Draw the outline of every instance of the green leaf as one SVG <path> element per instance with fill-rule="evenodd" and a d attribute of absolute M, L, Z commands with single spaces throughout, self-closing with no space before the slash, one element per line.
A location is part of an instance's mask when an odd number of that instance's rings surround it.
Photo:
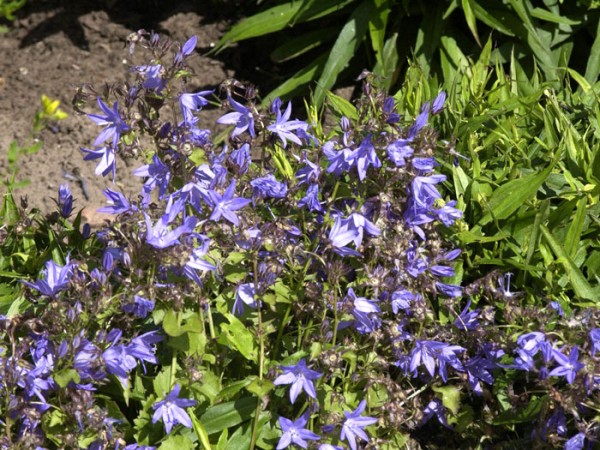
<path fill-rule="evenodd" d="M 165 314 L 162 325 L 164 330 L 166 334 L 170 336 L 175 337 L 182 335 L 184 332 L 181 328 L 177 314 L 170 308 Z"/>
<path fill-rule="evenodd" d="M 246 397 L 241 399 L 234 401 L 216 405 L 211 407 L 200 417 L 200 421 L 203 425 L 206 432 L 209 435 L 220 432 L 225 429 L 236 426 L 250 419 L 256 408 L 257 403 L 257 399 L 253 397 Z"/>
<path fill-rule="evenodd" d="M 308 65 L 296 73 L 268 94 L 264 99 L 262 103 L 263 106 L 270 104 L 275 98 L 290 96 L 302 89 L 315 79 L 317 75 L 321 73 L 327 60 L 328 54 L 326 53 L 316 58 Z"/>
<path fill-rule="evenodd" d="M 531 15 L 526 4 L 520 0 L 509 0 L 512 7 L 521 20 L 524 30 L 516 34 L 526 41 L 530 49 L 540 64 L 549 82 L 554 81 L 558 79 L 556 70 L 559 64 L 555 59 L 552 53 L 550 43 L 543 41 L 537 29 L 534 25 L 531 19 Z"/>
<path fill-rule="evenodd" d="M 477 224 L 481 227 L 494 219 L 498 220 L 505 219 L 522 206 L 528 200 L 535 195 L 539 188 L 551 172 L 555 164 L 551 164 L 546 169 L 539 173 L 535 173 L 524 177 L 512 180 L 504 184 L 495 190 L 489 200 L 487 205 L 490 210 L 484 216 Z"/>
<path fill-rule="evenodd" d="M 256 397 L 261 398 L 265 396 L 273 389 L 275 385 L 269 380 L 255 378 L 246 388 L 249 392 L 255 395 Z"/>
<path fill-rule="evenodd" d="M 254 336 L 242 322 L 233 315 L 228 313 L 226 317 L 230 324 L 222 323 L 220 325 L 222 332 L 222 336 L 247 359 L 251 361 L 257 360 L 258 356 L 258 351 Z"/>
<path fill-rule="evenodd" d="M 432 386 L 432 388 L 438 395 L 442 401 L 443 405 L 448 409 L 455 415 L 459 413 L 458 412 L 460 407 L 460 390 L 455 386 L 451 386 Z"/>
<path fill-rule="evenodd" d="M 335 94 L 328 90 L 326 94 L 328 102 L 332 109 L 341 116 L 345 116 L 352 121 L 358 121 L 358 113 L 356 107 L 347 100 Z"/>
<path fill-rule="evenodd" d="M 513 24 L 519 24 L 519 21 L 517 17 L 505 8 L 491 8 L 487 6 L 482 6 L 477 2 L 473 4 L 473 10 L 476 18 L 494 30 L 508 36 L 516 36 L 510 25 Z"/>
<path fill-rule="evenodd" d="M 2 208 L 0 210 L 0 222 L 1 222 L 7 225 L 13 225 L 19 220 L 18 208 L 14 200 L 11 190 L 9 189 L 3 196 Z"/>
<path fill-rule="evenodd" d="M 399 68 L 399 57 L 397 47 L 397 43 L 398 33 L 393 33 L 391 37 L 386 40 L 383 50 L 383 55 L 382 62 L 377 62 L 373 70 L 374 74 L 382 78 L 384 87 L 388 91 L 395 83 L 398 76 Z"/>
<path fill-rule="evenodd" d="M 177 434 L 168 436 L 165 441 L 163 441 L 158 450 L 181 450 L 194 449 L 195 447 L 194 443 L 186 436 L 181 435 Z"/>
<path fill-rule="evenodd" d="M 574 257 L 577 251 L 577 247 L 580 241 L 583 230 L 584 220 L 586 215 L 587 197 L 583 196 L 578 200 L 575 214 L 572 220 L 567 233 L 564 246 L 566 252 L 570 257 Z"/>
<path fill-rule="evenodd" d="M 188 413 L 192 421 L 193 428 L 196 435 L 202 446 L 206 450 L 211 450 L 211 447 L 208 435 L 205 428 L 199 420 L 191 409 L 189 408 Z"/>
<path fill-rule="evenodd" d="M 512 408 L 499 414 L 493 421 L 493 425 L 511 425 L 520 423 L 531 422 L 537 419 L 548 401 L 548 397 L 546 396 L 540 397 L 532 396 L 526 406 L 516 410 Z"/>
<path fill-rule="evenodd" d="M 582 89 L 585 94 L 591 90 L 591 86 L 585 78 L 576 71 L 575 70 L 568 67 L 567 66 L 567 70 L 570 75 L 578 84 Z"/>
<path fill-rule="evenodd" d="M 566 272 L 568 278 L 577 296 L 583 299 L 594 301 L 596 304 L 600 305 L 600 296 L 597 288 L 593 289 L 583 275 L 579 269 L 568 255 L 564 249 L 554 237 L 545 225 L 541 225 L 540 228 L 543 236 L 557 259 L 557 262 L 562 264 Z"/>
<path fill-rule="evenodd" d="M 376 8 L 369 20 L 369 33 L 372 47 L 375 54 L 377 63 L 382 65 L 384 64 L 383 59 L 386 27 L 390 8 L 387 0 L 374 0 Z"/>
<path fill-rule="evenodd" d="M 78 384 L 81 380 L 79 373 L 74 369 L 70 368 L 71 369 L 64 369 L 53 373 L 52 375 L 56 383 L 62 388 L 64 388 L 72 381 Z"/>
<path fill-rule="evenodd" d="M 553 23 L 567 25 L 580 25 L 583 21 L 569 19 L 565 17 L 542 8 L 537 7 L 531 9 L 530 13 L 532 17 L 548 22 Z"/>
<path fill-rule="evenodd" d="M 344 26 L 331 51 L 322 73 L 318 81 L 313 101 L 318 105 L 322 104 L 326 94 L 326 91 L 331 89 L 341 71 L 346 68 L 350 60 L 356 53 L 366 33 L 369 20 L 375 10 L 374 3 L 370 0 L 364 0 L 354 11 L 348 21 Z"/>
<path fill-rule="evenodd" d="M 466 22 L 478 45 L 481 47 L 481 43 L 479 37 L 477 29 L 477 20 L 473 8 L 473 0 L 461 0 L 462 7 L 465 17 Z"/>
<path fill-rule="evenodd" d="M 590 50 L 589 57 L 587 62 L 585 74 L 584 76 L 587 81 L 592 84 L 596 83 L 600 74 L 600 20 L 597 23 L 596 31 L 595 29 L 596 35 L 594 41 Z"/>
<path fill-rule="evenodd" d="M 322 45 L 327 42 L 332 40 L 338 35 L 339 29 L 336 27 L 329 27 L 324 29 L 320 29 L 304 33 L 297 37 L 285 40 L 283 44 L 276 48 L 270 55 L 271 60 L 278 63 L 292 59 L 302 55 L 309 51 Z"/>
<path fill-rule="evenodd" d="M 214 51 L 219 51 L 228 45 L 235 42 L 272 33 L 278 31 L 282 30 L 293 22 L 299 23 L 316 19 L 323 16 L 340 9 L 355 0 L 309 0 L 308 2 L 294 1 L 290 1 L 284 4 L 275 6 L 264 11 L 242 20 L 224 35 L 217 44 Z"/>

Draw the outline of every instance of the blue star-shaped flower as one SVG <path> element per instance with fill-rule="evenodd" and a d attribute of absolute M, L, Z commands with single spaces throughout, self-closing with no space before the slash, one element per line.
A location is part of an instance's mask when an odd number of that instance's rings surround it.
<path fill-rule="evenodd" d="M 214 209 L 209 219 L 217 222 L 222 217 L 238 227 L 240 221 L 234 211 L 241 209 L 251 202 L 251 199 L 239 198 L 234 198 L 233 196 L 235 192 L 236 183 L 234 179 L 222 195 L 214 190 L 207 190 L 203 195 L 205 201 Z"/>
<path fill-rule="evenodd" d="M 284 373 L 278 376 L 273 383 L 277 385 L 291 384 L 290 395 L 290 399 L 293 404 L 295 402 L 302 389 L 311 397 L 316 399 L 317 398 L 315 389 L 312 380 L 316 380 L 323 375 L 319 372 L 308 368 L 304 358 L 297 362 L 297 364 L 289 366 L 280 366 Z"/>
<path fill-rule="evenodd" d="M 277 446 L 276 449 L 279 450 L 287 448 L 292 442 L 302 448 L 306 449 L 308 444 L 305 440 L 316 440 L 320 439 L 320 436 L 309 430 L 304 428 L 308 420 L 308 416 L 305 414 L 293 422 L 286 418 L 280 416 L 279 421 L 283 433 Z"/>
<path fill-rule="evenodd" d="M 165 398 L 165 399 L 153 405 L 154 412 L 152 419 L 152 423 L 156 423 L 157 421 L 162 419 L 165 427 L 165 432 L 169 434 L 174 425 L 180 424 L 191 429 L 192 425 L 191 419 L 187 412 L 183 408 L 195 406 L 197 402 L 191 399 L 184 399 L 178 398 L 180 390 L 179 384 L 176 384 L 172 390 Z"/>
<path fill-rule="evenodd" d="M 368 442 L 369 438 L 363 428 L 378 422 L 378 419 L 373 417 L 363 417 L 361 416 L 366 406 L 366 401 L 362 400 L 356 410 L 350 412 L 344 412 L 346 419 L 343 424 L 340 436 L 342 440 L 347 440 L 348 443 L 352 450 L 356 450 L 357 446 L 356 441 L 356 437 Z"/>

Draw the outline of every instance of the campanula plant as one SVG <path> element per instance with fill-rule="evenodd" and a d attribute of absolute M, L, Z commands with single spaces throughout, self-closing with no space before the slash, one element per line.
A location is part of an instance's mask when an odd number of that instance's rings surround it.
<path fill-rule="evenodd" d="M 102 159 L 99 176 L 115 171 L 115 158 L 135 159 L 141 184 L 138 198 L 128 198 L 107 178 L 105 210 L 115 218 L 93 234 L 80 233 L 89 246 L 78 246 L 62 267 L 48 257 L 44 273 L 21 283 L 27 287 L 22 309 L 1 317 L 0 378 L 3 388 L 0 444 L 48 448 L 307 448 L 336 449 L 475 446 L 485 441 L 510 445 L 518 440 L 577 448 L 593 443 L 600 426 L 596 418 L 599 402 L 597 310 L 583 307 L 561 316 L 555 308 L 534 313 L 523 304 L 515 315 L 519 293 L 506 274 L 495 270 L 474 281 L 465 274 L 457 231 L 466 227 L 462 201 L 453 198 L 448 174 L 440 172 L 448 145 L 440 140 L 436 128 L 444 118 L 447 93 L 439 92 L 415 106 L 411 114 L 399 114 L 396 100 L 380 89 L 374 76 L 364 73 L 362 94 L 353 104 L 329 93 L 335 124 L 327 127 L 312 107 L 304 120 L 289 102 L 284 108 L 278 99 L 268 110 L 260 109 L 254 88 L 231 82 L 214 91 L 188 92 L 186 61 L 194 55 L 195 37 L 180 45 L 153 33 L 139 32 L 130 37 L 130 50 L 144 59 L 133 71 L 135 82 L 111 84 L 102 95 L 82 88 L 75 102 L 102 130 L 90 149 L 82 147 L 83 158 Z M 217 104 L 223 109 L 216 126 L 228 133 L 227 143 L 216 143 L 202 117 L 203 110 Z M 58 202 L 59 215 L 68 221 L 72 202 L 63 187 Z"/>

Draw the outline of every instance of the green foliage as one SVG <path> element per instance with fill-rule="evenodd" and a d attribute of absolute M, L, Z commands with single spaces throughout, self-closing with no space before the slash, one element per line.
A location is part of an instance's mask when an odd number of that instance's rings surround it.
<path fill-rule="evenodd" d="M 555 83 L 544 81 L 544 74 L 537 69 L 528 77 L 516 59 L 512 59 L 507 74 L 501 64 L 489 65 L 491 44 L 489 40 L 478 62 L 466 60 L 463 68 L 457 71 L 441 87 L 415 63 L 408 68 L 404 86 L 396 95 L 401 113 L 414 117 L 422 101 L 441 88 L 448 91 L 447 107 L 440 125 L 440 134 L 455 137 L 451 151 L 456 154 L 456 164 L 446 164 L 449 190 L 455 192 L 465 211 L 463 227 L 457 236 L 467 250 L 466 272 L 474 279 L 494 268 L 519 272 L 517 283 L 525 287 L 532 301 L 546 303 L 551 299 L 573 304 L 597 303 L 600 298 L 600 243 L 597 238 L 600 234 L 600 150 L 599 104 L 600 82 L 589 84 L 582 82 L 574 92 L 570 82 L 579 80 L 574 72 L 555 89 Z"/>
<path fill-rule="evenodd" d="M 493 43 L 492 61 L 500 63 L 515 62 L 515 68 L 531 74 L 537 66 L 556 89 L 570 68 L 589 84 L 594 84 L 600 73 L 600 38 L 597 6 L 588 2 L 544 2 L 544 6 L 534 6 L 530 1 L 513 0 L 502 2 L 491 0 L 396 1 L 392 0 L 279 0 L 262 11 L 242 20 L 224 35 L 216 47 L 216 52 L 236 42 L 271 34 L 279 45 L 271 50 L 271 58 L 276 64 L 299 58 L 311 61 L 265 97 L 265 104 L 277 96 L 295 95 L 307 88 L 314 90 L 314 101 L 319 106 L 325 99 L 325 93 L 348 76 L 354 79 L 365 66 L 381 77 L 386 88 L 391 89 L 404 79 L 398 75 L 407 71 L 406 61 L 413 57 L 426 76 L 439 77 L 451 82 L 466 65 L 468 57 L 478 58 L 486 52 L 483 42 L 489 37 Z"/>

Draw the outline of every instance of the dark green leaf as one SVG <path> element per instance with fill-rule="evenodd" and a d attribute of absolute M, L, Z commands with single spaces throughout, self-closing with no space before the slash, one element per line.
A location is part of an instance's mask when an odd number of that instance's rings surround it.
<path fill-rule="evenodd" d="M 225 429 L 238 425 L 249 420 L 256 408 L 257 403 L 257 399 L 253 397 L 247 397 L 238 400 L 216 405 L 209 408 L 199 419 L 208 435 L 220 432 Z"/>
<path fill-rule="evenodd" d="M 344 26 L 331 51 L 322 73 L 318 81 L 313 100 L 317 105 L 321 105 L 326 95 L 326 91 L 331 89 L 341 71 L 346 68 L 350 60 L 354 55 L 358 49 L 366 33 L 368 27 L 369 19 L 376 10 L 371 0 L 364 0 L 354 11 L 348 21 Z"/>

